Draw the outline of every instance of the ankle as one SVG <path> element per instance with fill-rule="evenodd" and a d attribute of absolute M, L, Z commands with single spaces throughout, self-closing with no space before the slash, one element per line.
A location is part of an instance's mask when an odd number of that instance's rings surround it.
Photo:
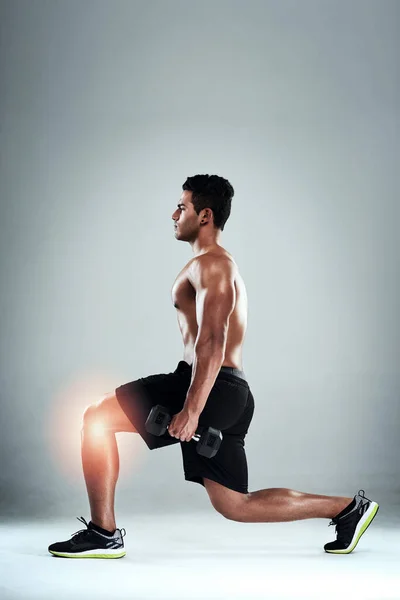
<path fill-rule="evenodd" d="M 335 504 L 334 511 L 335 511 L 331 518 L 334 518 L 341 514 L 353 501 L 353 498 L 342 497 L 338 497 L 340 498 L 337 498 L 337 503 Z"/>
<path fill-rule="evenodd" d="M 92 519 L 90 522 L 91 526 L 96 530 L 105 535 L 111 535 L 115 532 L 116 528 L 116 526 L 115 522 L 103 521 L 98 519 L 94 520 Z"/>

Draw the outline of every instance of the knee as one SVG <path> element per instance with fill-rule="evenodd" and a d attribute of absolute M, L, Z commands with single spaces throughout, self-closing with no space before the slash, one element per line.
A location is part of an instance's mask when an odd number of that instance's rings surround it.
<path fill-rule="evenodd" d="M 93 404 L 86 408 L 83 414 L 81 433 L 85 435 L 90 435 L 91 438 L 96 439 L 103 440 L 105 434 L 109 431 L 109 426 L 105 418 L 102 414 L 98 404 Z"/>
<path fill-rule="evenodd" d="M 97 402 L 88 406 L 85 410 L 82 416 L 82 429 L 85 429 L 99 423 L 100 421 L 98 407 Z"/>
<path fill-rule="evenodd" d="M 82 425 L 85 426 L 89 424 L 93 419 L 95 410 L 93 405 L 89 405 L 84 411 L 82 417 Z"/>
<path fill-rule="evenodd" d="M 245 506 L 247 502 L 248 498 L 248 494 L 243 494 L 243 498 L 239 502 L 231 503 L 213 503 L 215 510 L 219 513 L 225 518 L 232 521 L 240 522 L 244 522 L 245 518 Z"/>

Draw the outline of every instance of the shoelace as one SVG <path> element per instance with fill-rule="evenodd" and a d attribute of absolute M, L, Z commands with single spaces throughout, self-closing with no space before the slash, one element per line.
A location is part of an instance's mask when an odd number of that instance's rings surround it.
<path fill-rule="evenodd" d="M 347 528 L 349 527 L 350 523 L 349 523 L 345 521 L 345 522 L 340 523 L 340 532 L 341 534 L 346 533 Z M 335 533 L 338 533 L 339 520 L 334 519 L 332 520 L 331 520 L 328 526 L 335 525 L 336 525 L 335 529 Z M 368 501 L 372 501 L 370 499 L 366 498 L 364 490 L 359 490 L 359 491 L 356 496 L 359 496 L 364 499 Z"/>
<path fill-rule="evenodd" d="M 79 539 L 81 537 L 89 531 L 93 531 L 93 530 L 89 528 L 89 525 L 85 519 L 81 516 L 80 518 L 76 517 L 79 521 L 83 522 L 86 526 L 86 529 L 83 529 L 79 530 L 73 534 L 72 533 L 72 537 L 76 543 Z M 126 535 L 126 531 L 124 528 L 120 529 L 122 539 Z"/>

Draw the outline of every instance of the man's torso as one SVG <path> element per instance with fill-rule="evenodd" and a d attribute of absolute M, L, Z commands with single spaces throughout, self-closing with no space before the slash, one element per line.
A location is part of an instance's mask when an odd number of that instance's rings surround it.
<path fill-rule="evenodd" d="M 194 346 L 198 331 L 198 326 L 196 318 L 196 292 L 189 279 L 188 271 L 195 258 L 186 264 L 176 278 L 171 291 L 173 304 L 177 310 L 178 323 L 182 336 L 184 347 L 184 355 L 183 360 L 189 364 L 193 364 Z M 236 294 L 235 305 L 229 319 L 224 361 L 221 365 L 242 369 L 242 348 L 247 326 L 247 295 L 244 282 L 232 257 L 227 251 L 221 247 L 221 251 L 213 253 L 217 256 L 223 256 L 231 260 L 235 267 L 234 285 Z"/>

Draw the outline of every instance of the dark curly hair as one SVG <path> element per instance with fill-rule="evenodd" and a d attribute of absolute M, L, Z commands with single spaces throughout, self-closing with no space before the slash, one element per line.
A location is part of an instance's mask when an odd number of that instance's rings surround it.
<path fill-rule="evenodd" d="M 209 208 L 213 211 L 214 219 L 214 224 L 219 230 L 223 231 L 226 222 L 230 215 L 231 209 L 231 202 L 234 195 L 234 189 L 227 179 L 216 175 L 199 174 L 194 176 L 188 177 L 182 187 L 182 190 L 192 191 L 192 200 L 196 213 L 199 214 L 202 209 Z"/>

